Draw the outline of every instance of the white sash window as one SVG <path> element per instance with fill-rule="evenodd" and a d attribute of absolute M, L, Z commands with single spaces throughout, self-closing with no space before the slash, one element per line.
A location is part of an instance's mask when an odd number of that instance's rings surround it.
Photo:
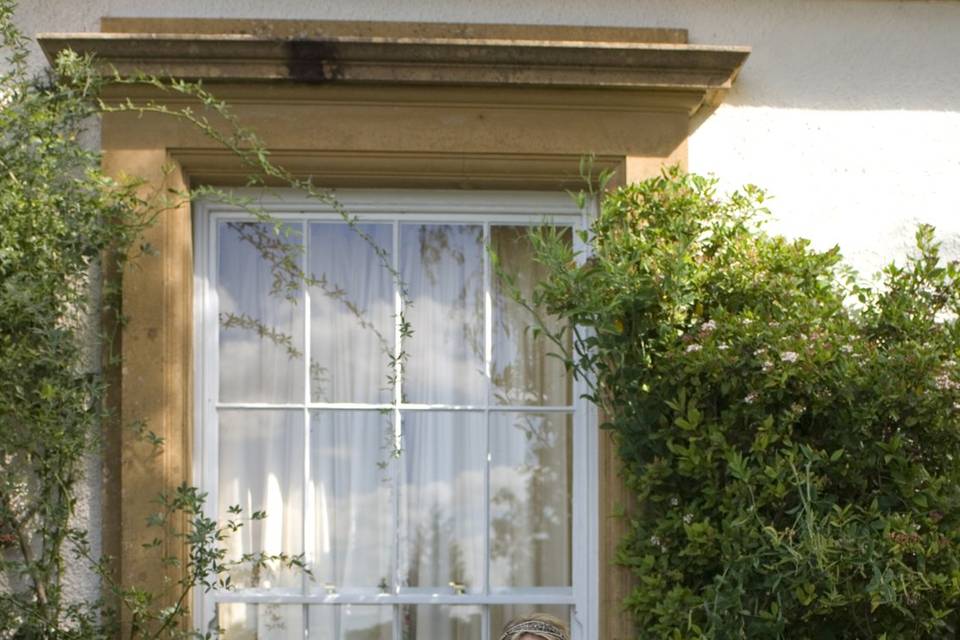
<path fill-rule="evenodd" d="M 227 638 L 383 640 L 495 640 L 507 619 L 528 611 L 545 611 L 571 621 L 575 639 L 589 638 L 595 599 L 595 442 L 582 394 L 547 341 L 533 336 L 529 314 L 511 301 L 497 281 L 486 247 L 491 247 L 527 294 L 542 275 L 525 233 L 529 225 L 547 222 L 575 233 L 584 217 L 566 194 L 432 192 L 359 192 L 340 195 L 358 225 L 352 229 L 330 210 L 291 194 L 263 203 L 284 224 L 279 233 L 238 210 L 211 202 L 196 206 L 198 379 L 197 477 L 208 494 L 210 514 L 225 522 L 233 505 L 268 517 L 248 524 L 226 542 L 232 558 L 251 553 L 303 554 L 311 575 L 272 564 L 262 570 L 239 569 L 231 577 L 236 589 L 199 595 L 198 623 L 225 628 Z M 280 243 L 296 244 L 300 268 L 315 280 L 313 287 L 292 286 L 273 258 Z M 395 381 L 392 360 L 406 356 Z M 413 334 L 404 335 L 400 312 Z"/>

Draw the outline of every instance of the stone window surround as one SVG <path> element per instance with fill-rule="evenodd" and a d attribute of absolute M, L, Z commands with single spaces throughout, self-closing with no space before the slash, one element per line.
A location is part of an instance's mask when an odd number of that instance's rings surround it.
<path fill-rule="evenodd" d="M 366 187 L 554 190 L 581 187 L 578 166 L 583 154 L 595 153 L 598 168 L 616 169 L 615 182 L 629 182 L 656 174 L 664 164 L 686 164 L 686 136 L 723 100 L 750 51 L 747 47 L 689 45 L 685 29 L 258 20 L 103 18 L 100 33 L 40 34 L 38 40 L 50 60 L 64 47 L 91 54 L 122 73 L 136 71 L 201 80 L 232 105 L 241 122 L 258 132 L 272 151 L 272 160 L 327 187 Z M 116 558 L 121 581 L 162 591 L 164 577 L 175 580 L 178 570 L 158 571 L 154 551 L 142 547 L 157 534 L 145 526 L 156 493 L 193 480 L 193 230 L 189 205 L 163 215 L 144 238 L 159 250 L 123 276 L 123 313 L 129 317 L 121 338 L 122 368 L 116 372 L 111 396 L 120 419 L 106 433 L 103 524 L 104 550 Z M 183 123 L 162 116 L 115 113 L 103 117 L 101 143 L 107 172 L 145 177 L 149 187 L 242 184 L 245 171 L 235 158 Z M 613 543 L 599 544 L 601 638 L 629 637 L 620 602 L 630 587 L 630 575 L 611 564 L 615 549 Z M 619 479 L 615 448 L 602 437 L 598 463 L 600 487 L 599 541 L 619 540 L 622 525 L 612 516 L 615 503 L 628 499 Z M 144 419 L 167 443 L 159 456 L 121 425 Z M 122 94 L 112 88 L 106 99 L 160 98 L 152 89 L 128 86 Z M 165 552 L 184 555 L 175 539 L 166 539 Z M 172 105 L 185 106 L 190 100 L 164 97 Z"/>

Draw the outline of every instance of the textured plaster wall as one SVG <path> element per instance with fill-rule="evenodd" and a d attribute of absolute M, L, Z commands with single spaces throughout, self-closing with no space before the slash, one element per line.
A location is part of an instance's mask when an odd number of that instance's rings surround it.
<path fill-rule="evenodd" d="M 916 221 L 935 223 L 955 252 L 960 244 L 960 3 L 882 0 L 791 1 L 787 0 L 598 0 L 482 0 L 202 0 L 21 0 L 17 21 L 28 35 L 43 31 L 94 31 L 101 16 L 300 18 L 682 27 L 689 29 L 691 43 L 749 44 L 754 50 L 728 100 L 690 136 L 689 155 L 691 170 L 718 174 L 727 189 L 749 181 L 769 189 L 778 229 L 788 235 L 810 237 L 820 248 L 839 243 L 850 260 L 867 275 L 908 249 Z M 94 476 L 81 503 L 83 515 L 95 523 L 99 516 L 99 494 Z M 89 576 L 77 576 L 76 587 L 81 590 L 93 584 Z M 43 64 L 38 52 L 34 64 Z"/>

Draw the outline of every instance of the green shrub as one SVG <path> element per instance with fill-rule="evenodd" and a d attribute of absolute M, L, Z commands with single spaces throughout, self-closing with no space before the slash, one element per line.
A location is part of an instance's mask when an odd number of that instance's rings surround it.
<path fill-rule="evenodd" d="M 578 267 L 571 249 L 546 229 L 535 237 L 541 259 L 552 271 L 532 300 L 579 327 L 569 365 L 594 380 L 594 396 L 618 445 L 627 484 L 637 503 L 625 513 L 630 531 L 619 547 L 618 562 L 634 572 L 637 584 L 625 603 L 643 638 L 954 638 L 960 616 L 956 609 L 960 592 L 960 450 L 957 310 L 960 305 L 957 263 L 941 261 L 930 226 L 917 231 L 917 254 L 903 267 L 889 266 L 877 291 L 858 285 L 835 249 L 818 253 L 804 240 L 791 241 L 762 232 L 763 194 L 754 188 L 719 200 L 711 180 L 674 171 L 608 195 L 585 240 L 593 254 Z"/>

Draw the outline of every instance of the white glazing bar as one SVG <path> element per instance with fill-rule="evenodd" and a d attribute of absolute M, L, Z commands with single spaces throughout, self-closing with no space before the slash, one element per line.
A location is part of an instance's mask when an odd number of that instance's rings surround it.
<path fill-rule="evenodd" d="M 485 402 L 490 405 L 492 365 L 492 335 L 493 331 L 492 310 L 492 282 L 490 258 L 489 252 L 492 246 L 490 223 L 486 222 L 483 226 L 484 241 L 483 262 L 484 310 L 484 369 L 488 388 Z"/>
<path fill-rule="evenodd" d="M 492 393 L 492 355 L 493 315 L 490 254 L 491 242 L 490 223 L 484 223 L 484 234 L 483 270 L 484 282 L 484 365 L 486 384 L 485 399 L 488 407 L 484 410 L 485 440 L 484 489 L 483 576 L 483 593 L 487 596 L 490 592 L 490 517 L 490 474 L 491 457 L 490 446 L 490 415 L 489 406 Z M 488 605 L 482 608 L 481 627 L 481 637 L 485 640 L 489 637 L 490 613 Z"/>
<path fill-rule="evenodd" d="M 402 390 L 402 379 L 403 375 L 402 358 L 403 348 L 401 327 L 404 310 L 403 305 L 402 278 L 400 272 L 399 251 L 399 222 L 394 220 L 393 229 L 393 248 L 392 263 L 394 271 L 394 300 L 395 310 L 394 333 L 395 344 L 394 349 L 394 380 L 393 399 L 394 421 L 394 439 L 395 451 L 402 450 L 402 432 L 399 412 L 403 397 Z"/>
<path fill-rule="evenodd" d="M 519 590 L 515 593 L 482 595 L 478 594 L 469 594 L 457 595 L 450 593 L 416 594 L 340 594 L 324 595 L 280 594 L 273 592 L 261 591 L 253 593 L 241 591 L 219 591 L 213 598 L 214 602 L 223 603 L 288 604 L 341 605 L 351 604 L 358 605 L 430 604 L 445 605 L 508 605 L 512 604 L 529 605 L 578 605 L 576 596 L 543 594 Z"/>
<path fill-rule="evenodd" d="M 394 452 L 390 452 L 393 465 L 393 486 L 392 497 L 394 513 L 394 529 L 392 558 L 393 568 L 393 596 L 398 593 L 401 578 L 400 573 L 400 500 L 401 460 L 394 455 L 402 449 L 402 428 L 400 408 L 402 401 L 402 376 L 401 357 L 402 351 L 401 324 L 403 308 L 402 279 L 400 270 L 399 221 L 394 218 L 392 226 L 392 260 L 394 287 L 394 306 L 395 310 L 394 327 L 394 385 L 391 411 L 394 434 Z M 393 607 L 393 640 L 403 640 L 401 631 L 402 608 L 398 605 Z"/>
<path fill-rule="evenodd" d="M 224 402 L 215 404 L 215 409 L 248 409 L 297 410 L 305 407 L 313 410 L 370 411 L 384 411 L 398 408 L 403 411 L 479 411 L 502 412 L 535 412 L 539 413 L 550 412 L 571 413 L 576 410 L 576 405 L 456 405 L 412 403 L 401 403 L 397 405 L 391 402 L 382 404 L 318 402 L 302 403 L 260 403 Z"/>
<path fill-rule="evenodd" d="M 239 409 L 262 410 L 300 410 L 306 406 L 302 403 L 271 403 L 267 402 L 261 403 L 229 402 L 218 402 L 215 409 Z"/>
<path fill-rule="evenodd" d="M 314 521 L 309 517 L 312 507 L 308 489 L 311 477 L 310 460 L 311 443 L 310 432 L 310 411 L 307 407 L 312 400 L 311 357 L 312 326 L 311 317 L 311 300 L 309 288 L 305 280 L 301 285 L 303 289 L 302 303 L 303 307 L 304 328 L 303 337 L 304 341 L 303 350 L 304 399 L 303 418 L 303 484 L 301 489 L 302 507 L 301 537 L 302 551 L 308 567 L 313 560 L 308 550 L 313 548 L 312 528 L 307 523 Z M 305 222 L 301 224 L 302 237 L 302 273 L 311 275 L 310 258 L 310 232 L 309 223 Z M 302 590 L 306 594 L 309 588 L 309 575 L 303 571 L 302 580 Z M 305 610 L 304 622 L 308 623 Z"/>
<path fill-rule="evenodd" d="M 538 215 L 520 215 L 513 213 L 493 214 L 471 211 L 467 211 L 453 215 L 413 212 L 405 216 L 403 222 L 407 224 L 482 224 L 487 222 L 511 225 L 546 225 L 550 226 L 569 225 L 579 219 L 565 211 L 546 211 Z M 314 213 L 308 214 L 272 212 L 273 217 L 281 221 L 303 221 L 321 223 L 343 223 L 342 218 L 337 214 Z M 219 219 L 242 222 L 258 221 L 256 217 L 239 210 L 220 210 L 215 214 Z M 384 213 L 359 213 L 355 217 L 359 223 L 371 222 L 390 223 L 397 219 L 396 214 Z M 543 217 L 549 215 L 549 220 Z"/>

